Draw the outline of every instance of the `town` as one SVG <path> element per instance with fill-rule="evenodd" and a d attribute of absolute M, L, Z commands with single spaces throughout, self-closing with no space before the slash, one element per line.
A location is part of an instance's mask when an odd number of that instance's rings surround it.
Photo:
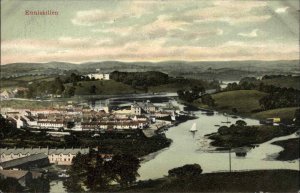
<path fill-rule="evenodd" d="M 156 105 L 148 100 L 141 102 L 134 102 L 127 106 L 112 109 L 109 105 L 105 105 L 95 108 L 85 105 L 75 104 L 69 100 L 68 105 L 50 109 L 24 109 L 2 108 L 0 114 L 19 130 L 27 130 L 32 133 L 36 133 L 45 132 L 47 136 L 50 136 L 58 139 L 76 133 L 88 133 L 89 137 L 95 139 L 104 133 L 116 133 L 126 131 L 142 131 L 146 136 L 151 137 L 158 134 L 166 128 L 176 124 L 176 117 L 183 116 L 185 112 L 179 111 L 178 107 L 169 102 L 163 105 Z M 85 154 L 89 152 L 90 147 L 55 148 L 43 147 L 32 147 L 26 148 L 14 147 L 8 148 L 0 148 L 0 174 L 5 177 L 13 177 L 17 179 L 23 187 L 28 178 L 23 176 L 28 175 L 33 168 L 42 168 L 51 164 L 64 166 L 71 165 L 73 159 L 78 153 Z M 105 158 L 109 160 L 113 156 L 110 154 L 100 154 Z"/>

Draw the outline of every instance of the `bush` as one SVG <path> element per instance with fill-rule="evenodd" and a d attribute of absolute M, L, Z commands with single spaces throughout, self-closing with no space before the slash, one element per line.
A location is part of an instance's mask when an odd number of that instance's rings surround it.
<path fill-rule="evenodd" d="M 247 124 L 245 121 L 241 120 L 237 120 L 236 123 L 236 125 L 241 126 L 246 126 Z"/>
<path fill-rule="evenodd" d="M 218 129 L 218 133 L 221 135 L 226 135 L 230 133 L 230 128 L 229 128 L 226 126 L 222 126 Z"/>
<path fill-rule="evenodd" d="M 202 169 L 200 165 L 198 164 L 187 164 L 187 165 L 169 170 L 168 173 L 170 177 L 188 177 L 200 175 L 202 173 Z"/>

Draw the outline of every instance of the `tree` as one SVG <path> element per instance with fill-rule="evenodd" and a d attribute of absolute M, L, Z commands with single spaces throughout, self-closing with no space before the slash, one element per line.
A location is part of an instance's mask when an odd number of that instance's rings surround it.
<path fill-rule="evenodd" d="M 0 187 L 1 191 L 6 192 L 22 192 L 23 190 L 23 188 L 16 179 L 12 178 L 9 178 L 5 179 L 0 179 Z"/>
<path fill-rule="evenodd" d="M 237 120 L 236 123 L 237 126 L 241 126 L 242 127 L 247 125 L 247 123 L 245 121 L 241 120 Z"/>
<path fill-rule="evenodd" d="M 201 97 L 202 103 L 208 105 L 210 107 L 214 107 L 215 105 L 215 101 L 210 94 L 206 94 Z"/>
<path fill-rule="evenodd" d="M 122 187 L 126 187 L 130 185 L 134 182 L 136 181 L 136 177 L 139 177 L 138 172 L 137 172 L 140 166 L 140 160 L 135 157 L 131 155 L 123 154 L 119 154 L 114 156 L 113 157 L 111 163 L 112 172 L 114 175 L 114 180 L 116 180 Z"/>
<path fill-rule="evenodd" d="M 75 125 L 74 121 L 68 121 L 67 124 L 67 128 L 69 128 L 69 129 L 74 127 Z"/>
<path fill-rule="evenodd" d="M 234 113 L 238 113 L 238 112 L 237 108 L 233 107 L 235 108 L 232 108 L 232 112 Z"/>
<path fill-rule="evenodd" d="M 3 139 L 7 137 L 14 136 L 18 131 L 15 126 L 14 124 L 13 124 L 8 120 L 3 117 L 1 113 L 0 115 L 0 139 Z"/>
<path fill-rule="evenodd" d="M 218 129 L 218 133 L 221 135 L 226 135 L 230 133 L 230 128 L 229 128 L 226 126 L 222 126 Z"/>
<path fill-rule="evenodd" d="M 78 153 L 72 160 L 72 164 L 69 170 L 67 171 L 70 176 L 70 177 L 66 179 L 63 183 L 66 188 L 68 192 L 81 192 L 84 190 L 81 185 L 81 183 L 84 179 L 82 175 L 81 175 L 83 171 L 84 173 L 83 161 L 84 163 L 83 155 L 80 153 Z"/>
<path fill-rule="evenodd" d="M 175 168 L 168 171 L 168 175 L 171 177 L 175 177 L 179 178 L 186 177 L 191 177 L 200 175 L 202 173 L 202 169 L 200 165 L 198 164 L 188 164 L 181 167 Z"/>
<path fill-rule="evenodd" d="M 90 93 L 92 94 L 96 94 L 97 87 L 94 85 L 93 84 L 90 88 Z"/>
<path fill-rule="evenodd" d="M 76 88 L 72 86 L 68 88 L 67 92 L 67 96 L 70 97 L 74 96 L 75 94 L 75 92 Z"/>
<path fill-rule="evenodd" d="M 45 178 L 39 178 L 37 179 L 32 179 L 29 184 L 28 187 L 30 190 L 30 192 L 49 192 L 50 190 L 50 184 L 49 179 Z"/>

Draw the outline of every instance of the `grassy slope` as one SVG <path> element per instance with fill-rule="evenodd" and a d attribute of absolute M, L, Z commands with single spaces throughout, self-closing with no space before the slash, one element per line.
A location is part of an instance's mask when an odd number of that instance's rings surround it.
<path fill-rule="evenodd" d="M 281 77 L 269 79 L 262 80 L 263 83 L 268 85 L 272 85 L 281 87 L 292 88 L 300 90 L 300 76 L 296 76 L 298 77 Z"/>
<path fill-rule="evenodd" d="M 259 99 L 268 94 L 259 91 L 253 90 L 239 90 L 237 91 L 233 91 L 223 92 L 212 95 L 213 99 L 214 99 L 217 106 L 217 109 L 224 111 L 231 112 L 233 107 L 237 109 L 239 113 L 244 114 L 249 114 L 253 110 L 259 109 L 260 107 L 259 103 Z"/>
<path fill-rule="evenodd" d="M 25 76 L 14 78 L 8 79 L 10 80 L 0 80 L 1 82 L 1 89 L 12 89 L 18 87 L 24 87 L 28 86 L 28 83 L 32 81 L 50 81 L 54 79 L 54 77 L 41 75 L 42 76 Z"/>
<path fill-rule="evenodd" d="M 283 119 L 290 119 L 294 117 L 295 111 L 295 110 L 299 108 L 300 107 L 291 107 L 287 108 L 282 108 L 269 110 L 253 114 L 254 115 L 250 115 L 254 118 L 257 118 L 262 119 L 274 117 L 279 117 Z"/>
<path fill-rule="evenodd" d="M 261 170 L 257 171 L 237 172 L 212 173 L 202 174 L 193 177 L 180 179 L 166 177 L 161 179 L 149 181 L 140 184 L 136 186 L 129 189 L 129 192 L 258 192 L 262 191 L 275 192 L 295 192 L 299 190 L 299 172 L 292 170 Z"/>

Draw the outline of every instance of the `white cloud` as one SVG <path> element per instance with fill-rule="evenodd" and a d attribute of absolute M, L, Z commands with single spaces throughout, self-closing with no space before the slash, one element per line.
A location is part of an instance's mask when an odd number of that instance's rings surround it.
<path fill-rule="evenodd" d="M 269 15 L 256 15 L 250 11 L 254 9 L 267 6 L 267 2 L 259 1 L 260 2 L 254 1 L 233 1 L 235 2 L 229 1 L 214 1 L 213 6 L 202 8 L 194 9 L 182 14 L 195 21 L 204 23 L 215 21 L 228 22 L 231 26 L 239 23 L 252 22 L 252 23 L 257 22 L 262 22 L 266 21 L 272 17 Z"/>
<path fill-rule="evenodd" d="M 1 59 L 3 64 L 17 62 L 44 62 L 56 60 L 57 61 L 75 62 L 77 63 L 89 61 L 114 60 L 135 61 L 148 61 L 171 60 L 196 60 L 200 61 L 233 60 L 277 60 L 298 59 L 298 44 L 281 43 L 271 42 L 267 43 L 257 42 L 246 43 L 241 41 L 233 41 L 217 46 L 212 47 L 190 46 L 165 46 L 165 39 L 161 38 L 154 40 L 139 41 L 128 43 L 123 46 L 97 46 L 103 40 L 97 39 L 83 39 L 80 44 L 80 39 L 69 37 L 65 37 L 58 40 L 33 40 L 27 39 L 15 41 L 16 40 L 2 41 L 2 51 L 5 51 Z M 69 43 L 72 39 L 77 41 L 79 46 L 71 46 Z"/>
<path fill-rule="evenodd" d="M 257 37 L 258 36 L 257 32 L 260 30 L 257 29 L 252 30 L 251 32 L 247 33 L 238 33 L 239 36 L 247 37 L 254 38 L 252 37 Z"/>
<path fill-rule="evenodd" d="M 117 20 L 118 19 L 129 16 L 129 14 L 125 12 L 121 12 L 113 11 L 112 12 L 104 11 L 99 9 L 95 9 L 93 10 L 79 11 L 77 12 L 75 17 L 71 20 L 74 25 L 89 26 L 93 26 L 100 23 L 111 23 Z"/>
<path fill-rule="evenodd" d="M 77 11 L 75 16 L 71 21 L 74 25 L 85 26 L 93 26 L 102 23 L 112 23 L 120 19 L 129 18 L 139 17 L 144 14 L 151 13 L 151 8 L 156 4 L 152 2 L 140 2 L 138 1 L 134 2 L 120 1 L 120 5 L 114 8 L 107 10 L 99 9 L 85 10 Z"/>
<path fill-rule="evenodd" d="M 288 7 L 281 7 L 279 8 L 278 8 L 274 11 L 277 13 L 284 13 L 290 8 Z"/>

